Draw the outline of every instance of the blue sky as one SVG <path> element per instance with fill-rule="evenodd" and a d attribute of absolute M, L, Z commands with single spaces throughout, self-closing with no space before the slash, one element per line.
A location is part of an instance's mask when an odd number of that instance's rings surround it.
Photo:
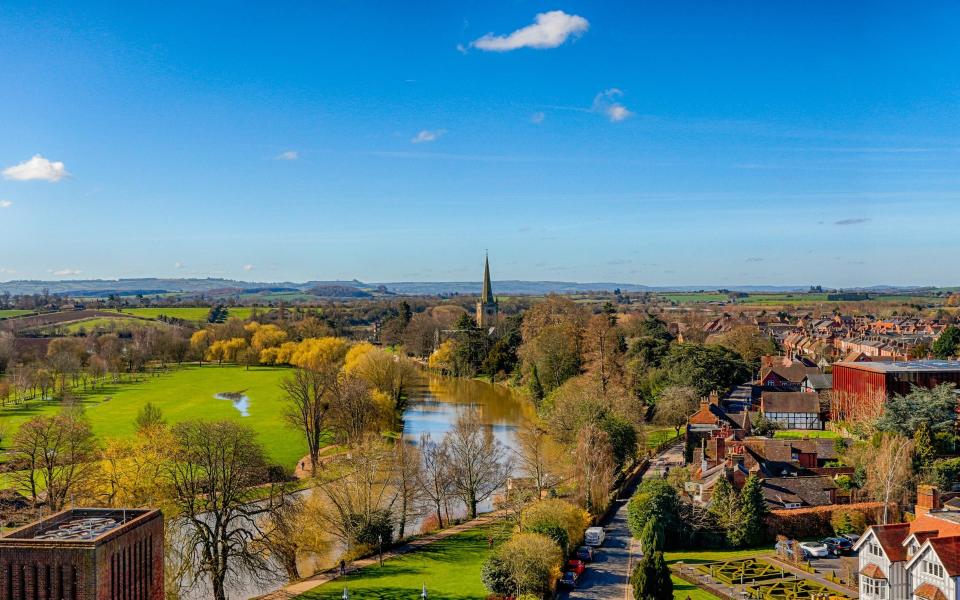
<path fill-rule="evenodd" d="M 495 278 L 636 282 L 653 285 L 820 284 L 959 284 L 960 218 L 960 6 L 954 3 L 750 2 L 478 2 L 369 3 L 354 0 L 318 3 L 2 3 L 0 16 L 0 280 L 159 276 L 218 276 L 263 281 L 351 278 L 372 281 L 476 279 L 488 247 Z"/>

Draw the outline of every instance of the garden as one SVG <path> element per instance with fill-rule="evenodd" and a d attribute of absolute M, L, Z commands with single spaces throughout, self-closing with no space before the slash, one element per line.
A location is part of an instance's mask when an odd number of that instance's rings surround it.
<path fill-rule="evenodd" d="M 729 585 L 773 579 L 784 578 L 783 569 L 776 567 L 768 562 L 752 558 L 742 559 L 701 565 L 698 569 L 717 580 Z"/>

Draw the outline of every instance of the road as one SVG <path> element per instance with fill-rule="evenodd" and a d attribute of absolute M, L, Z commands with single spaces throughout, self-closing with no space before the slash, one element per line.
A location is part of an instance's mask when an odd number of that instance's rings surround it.
<path fill-rule="evenodd" d="M 633 488 L 625 491 L 624 497 L 617 500 L 618 508 L 604 525 L 606 536 L 604 545 L 596 556 L 594 562 L 590 564 L 575 590 L 562 592 L 557 596 L 562 600 L 618 600 L 632 597 L 628 584 L 630 571 L 637 552 L 627 525 L 627 504 Z M 683 443 L 680 443 L 669 448 L 655 458 L 643 476 L 644 479 L 662 477 L 665 468 L 682 464 Z"/>

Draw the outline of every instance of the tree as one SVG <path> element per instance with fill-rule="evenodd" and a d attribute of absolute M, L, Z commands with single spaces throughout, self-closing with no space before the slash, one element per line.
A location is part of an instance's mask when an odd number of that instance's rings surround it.
<path fill-rule="evenodd" d="M 192 333 L 190 340 L 190 347 L 198 355 L 201 366 L 206 355 L 213 341 L 213 336 L 211 331 L 207 329 L 202 329 Z"/>
<path fill-rule="evenodd" d="M 752 371 L 744 360 L 737 353 L 722 346 L 706 346 L 690 343 L 672 345 L 663 363 L 662 367 L 670 384 L 695 387 L 699 396 L 708 396 L 712 391 L 723 392 L 750 379 Z"/>
<path fill-rule="evenodd" d="M 552 538 L 558 543 L 564 552 L 571 552 L 582 543 L 585 530 L 591 520 L 588 513 L 564 500 L 560 499 L 548 499 L 533 502 L 521 512 L 521 531 L 540 533 Z"/>
<path fill-rule="evenodd" d="M 381 407 L 375 400 L 368 383 L 357 376 L 340 374 L 330 392 L 329 421 L 330 425 L 337 433 L 340 440 L 349 446 L 353 445 L 368 432 L 375 429 L 383 416 Z"/>
<path fill-rule="evenodd" d="M 504 448 L 494 437 L 491 429 L 483 426 L 479 412 L 470 408 L 459 415 L 452 429 L 446 436 L 449 455 L 450 480 L 456 495 L 461 498 L 468 510 L 470 518 L 477 518 L 477 505 L 488 498 L 504 484 L 511 470 L 511 464 Z"/>
<path fill-rule="evenodd" d="M 758 545 L 764 541 L 764 519 L 768 512 L 760 478 L 755 474 L 751 474 L 746 480 L 739 499 L 740 507 L 739 514 L 740 518 L 738 526 L 728 532 L 731 543 L 736 546 L 747 547 Z"/>
<path fill-rule="evenodd" d="M 921 422 L 917 428 L 913 435 L 914 459 L 916 470 L 921 471 L 926 469 L 931 465 L 936 454 L 930 434 L 929 428 L 926 422 Z"/>
<path fill-rule="evenodd" d="M 562 562 L 561 548 L 552 540 L 544 535 L 533 533 L 517 533 L 497 549 L 497 555 L 504 564 L 512 582 L 515 595 L 532 594 L 538 597 L 543 597 L 551 591 L 553 583 L 559 575 Z"/>
<path fill-rule="evenodd" d="M 508 596 L 515 592 L 516 586 L 512 578 L 509 567 L 506 562 L 497 552 L 490 555 L 484 563 L 481 569 L 481 581 L 488 591 L 497 596 L 503 597 Z"/>
<path fill-rule="evenodd" d="M 394 411 L 402 411 L 409 390 L 419 381 L 420 376 L 412 362 L 408 359 L 381 349 L 373 349 L 358 359 L 357 364 L 353 372 L 365 380 L 375 389 L 386 395 Z"/>
<path fill-rule="evenodd" d="M 525 420 L 518 429 L 516 434 L 518 459 L 521 472 L 532 481 L 536 492 L 535 496 L 538 500 L 543 496 L 543 492 L 559 482 L 558 469 L 554 467 L 561 460 L 546 430 L 537 423 L 530 420 Z"/>
<path fill-rule="evenodd" d="M 442 509 L 446 507 L 447 501 L 453 492 L 451 474 L 448 466 L 450 461 L 448 440 L 446 438 L 439 443 L 433 442 L 428 434 L 422 434 L 419 445 L 422 459 L 422 467 L 418 475 L 419 484 L 425 497 L 433 506 L 439 527 L 442 528 L 444 523 Z"/>
<path fill-rule="evenodd" d="M 939 359 L 947 359 L 957 355 L 960 350 L 960 328 L 950 325 L 943 330 L 940 335 L 933 343 L 931 349 L 934 356 Z"/>
<path fill-rule="evenodd" d="M 662 551 L 664 548 L 664 537 L 665 533 L 657 520 L 651 519 L 645 524 L 640 540 L 640 545 L 643 553 L 648 554 L 657 551 Z"/>
<path fill-rule="evenodd" d="M 398 537 L 402 539 L 406 534 L 406 527 L 409 519 L 416 518 L 421 512 L 421 500 L 424 495 L 418 483 L 421 478 L 422 463 L 419 448 L 415 445 L 407 443 L 402 437 L 395 442 L 393 457 L 393 477 L 396 490 L 396 501 L 399 505 L 394 510 L 398 525 Z"/>
<path fill-rule="evenodd" d="M 665 536 L 664 542 L 668 547 L 675 540 L 679 540 L 684 529 L 684 524 L 679 518 L 680 501 L 677 490 L 666 481 L 659 479 L 649 479 L 641 482 L 628 504 L 628 511 L 627 522 L 633 536 L 639 539 L 642 535 L 646 523 L 651 520 L 657 521 L 664 532 L 671 532 L 671 536 Z"/>
<path fill-rule="evenodd" d="M 777 346 L 773 339 L 760 331 L 756 326 L 744 325 L 732 329 L 718 336 L 714 343 L 726 347 L 740 355 L 746 362 L 753 366 L 759 366 L 760 356 L 776 354 Z"/>
<path fill-rule="evenodd" d="M 897 394 L 888 399 L 884 406 L 883 413 L 876 423 L 877 430 L 894 433 L 901 436 L 912 436 L 922 423 L 933 433 L 953 430 L 955 421 L 957 401 L 953 392 L 954 388 L 952 384 L 942 384 L 932 389 L 914 388 L 906 395 Z"/>
<path fill-rule="evenodd" d="M 574 464 L 577 495 L 578 501 L 589 511 L 598 514 L 607 507 L 607 496 L 612 485 L 615 466 L 615 458 L 609 435 L 602 429 L 592 423 L 580 428 L 576 448 L 576 459 Z"/>
<path fill-rule="evenodd" d="M 753 422 L 751 424 L 751 429 L 754 434 L 765 437 L 772 437 L 780 427 L 780 424 L 767 418 L 761 414 L 757 414 L 757 416 L 753 418 Z"/>
<path fill-rule="evenodd" d="M 282 486 L 276 486 L 267 501 L 269 509 L 260 519 L 259 526 L 263 534 L 256 542 L 258 549 L 262 548 L 282 566 L 289 580 L 293 581 L 299 578 L 298 560 L 303 553 L 309 552 L 319 554 L 329 550 L 330 543 L 317 518 L 318 504 L 314 498 L 305 498 L 300 495 L 287 493 Z"/>
<path fill-rule="evenodd" d="M 866 479 L 865 489 L 875 501 L 883 503 L 884 507 L 882 519 L 882 525 L 888 522 L 890 503 L 899 500 L 899 496 L 904 492 L 912 476 L 911 459 L 913 444 L 908 437 L 886 433 L 881 435 L 875 440 L 875 445 L 868 446 L 865 460 Z"/>
<path fill-rule="evenodd" d="M 174 491 L 174 501 L 179 517 L 191 533 L 191 542 L 198 552 L 200 570 L 210 578 L 214 600 L 226 600 L 226 578 L 231 572 L 242 571 L 257 573 L 267 569 L 266 554 L 254 542 L 262 533 L 257 525 L 259 517 L 270 509 L 262 503 L 252 503 L 252 488 L 263 481 L 265 462 L 263 451 L 256 441 L 256 433 L 251 429 L 232 421 L 216 421 L 208 422 L 191 420 L 179 423 L 173 427 L 176 460 L 170 462 L 168 475 Z"/>
<path fill-rule="evenodd" d="M 669 569 L 665 562 L 662 550 L 650 553 L 645 553 L 635 568 L 631 578 L 635 600 L 673 600 L 673 586 Z"/>
<path fill-rule="evenodd" d="M 317 371 L 297 368 L 291 376 L 281 382 L 281 388 L 285 393 L 287 406 L 285 415 L 289 423 L 303 434 L 307 445 L 311 466 L 311 472 L 315 477 L 318 464 L 319 452 L 325 436 L 330 404 L 329 397 L 331 389 L 337 382 L 337 373 L 328 369 Z"/>
<path fill-rule="evenodd" d="M 708 511 L 716 520 L 718 525 L 726 532 L 730 532 L 736 529 L 741 521 L 741 512 L 740 499 L 727 477 L 720 477 L 715 485 L 712 493 Z"/>
<path fill-rule="evenodd" d="M 661 424 L 669 425 L 675 428 L 676 436 L 680 436 L 680 429 L 685 426 L 689 417 L 698 410 L 700 397 L 696 389 L 690 386 L 679 386 L 673 385 L 665 388 L 661 391 L 654 408 L 654 419 Z"/>
<path fill-rule="evenodd" d="M 143 433 L 163 426 L 165 421 L 161 410 L 150 402 L 148 401 L 140 409 L 135 420 L 135 425 L 138 432 Z"/>
<path fill-rule="evenodd" d="M 842 509 L 834 512 L 831 518 L 831 525 L 836 535 L 851 534 L 862 534 L 867 525 L 865 515 L 860 511 L 849 509 Z"/>
<path fill-rule="evenodd" d="M 23 423 L 13 438 L 10 450 L 11 463 L 19 465 L 20 469 L 10 474 L 11 479 L 18 488 L 27 492 L 36 505 L 42 495 L 50 511 L 56 512 L 62 509 L 67 502 L 91 493 L 90 488 L 97 470 L 97 443 L 89 424 L 74 412 L 65 411 L 53 416 L 37 416 Z"/>

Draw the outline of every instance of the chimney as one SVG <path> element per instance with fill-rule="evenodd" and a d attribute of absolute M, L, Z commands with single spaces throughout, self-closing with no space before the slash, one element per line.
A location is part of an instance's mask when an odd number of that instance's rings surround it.
<path fill-rule="evenodd" d="M 917 499 L 915 507 L 915 514 L 918 516 L 942 509 L 939 491 L 936 486 L 923 484 L 917 486 Z"/>
<path fill-rule="evenodd" d="M 715 390 L 710 392 L 709 399 L 709 403 L 715 406 L 720 406 L 720 401 L 718 392 Z"/>

